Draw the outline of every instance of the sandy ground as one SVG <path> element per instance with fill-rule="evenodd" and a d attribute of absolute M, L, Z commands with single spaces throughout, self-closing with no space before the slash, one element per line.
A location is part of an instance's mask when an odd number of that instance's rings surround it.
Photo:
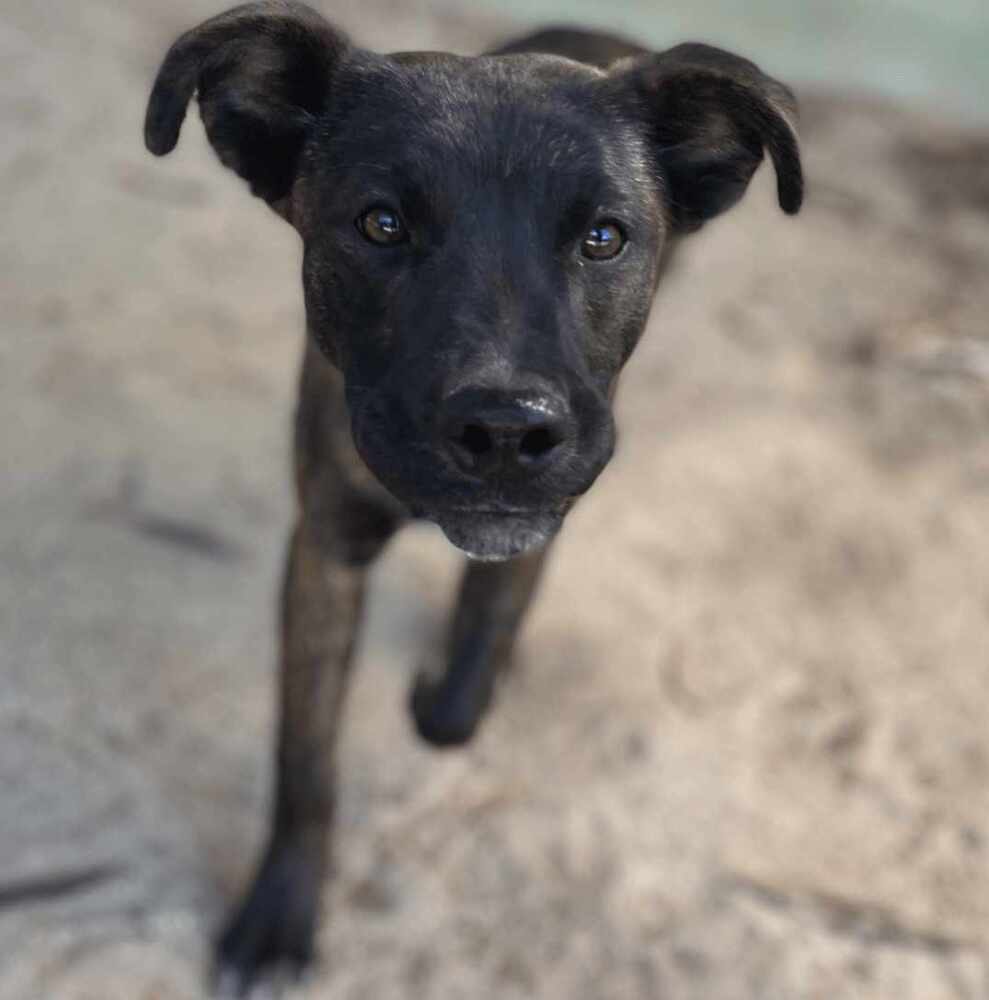
<path fill-rule="evenodd" d="M 569 523 L 499 705 L 474 747 L 439 755 L 414 742 L 404 704 L 411 673 L 441 629 L 459 561 L 428 526 L 404 533 L 380 564 L 346 728 L 336 860 L 318 971 L 299 995 L 336 1000 L 514 1000 L 980 1000 L 989 996 L 989 329 L 989 139 L 870 101 L 806 94 L 804 123 L 811 198 L 797 221 L 780 216 L 764 170 L 745 205 L 695 240 L 665 289 L 622 388 L 620 455 Z M 201 996 L 206 939 L 249 872 L 263 831 L 272 722 L 273 600 L 289 513 L 287 431 L 300 338 L 299 249 L 294 234 L 216 165 L 193 118 L 174 157 L 153 162 L 139 142 L 146 86 L 166 43 L 214 4 L 49 0 L 0 7 L 2 226 L 0 230 L 0 993 L 3 1000 L 182 1000 Z M 384 1 L 339 2 L 334 15 L 364 42 L 385 47 L 475 48 L 512 27 Z"/>

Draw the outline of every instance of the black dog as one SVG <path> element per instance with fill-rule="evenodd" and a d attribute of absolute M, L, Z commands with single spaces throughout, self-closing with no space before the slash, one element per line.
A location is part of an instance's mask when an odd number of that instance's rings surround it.
<path fill-rule="evenodd" d="M 188 102 L 195 92 L 210 141 L 222 160 L 302 235 L 308 331 L 295 438 L 299 514 L 289 548 L 282 607 L 282 681 L 276 793 L 270 840 L 253 887 L 219 943 L 220 968 L 237 990 L 246 989 L 265 965 L 311 958 L 334 796 L 334 745 L 368 566 L 405 518 L 428 517 L 475 560 L 467 569 L 449 639 L 446 673 L 417 682 L 411 704 L 420 735 L 437 745 L 466 742 L 479 722 L 538 579 L 545 549 L 567 512 L 609 461 L 615 440 L 610 404 L 618 375 L 641 335 L 664 263 L 677 240 L 739 201 L 767 149 L 776 169 L 780 206 L 791 214 L 800 208 L 803 186 L 792 93 L 740 56 L 692 43 L 656 55 L 618 38 L 551 30 L 474 59 L 438 53 L 376 54 L 354 47 L 314 11 L 295 2 L 250 3 L 208 21 L 175 42 L 158 74 L 147 112 L 146 143 L 159 156 L 175 147 Z"/>

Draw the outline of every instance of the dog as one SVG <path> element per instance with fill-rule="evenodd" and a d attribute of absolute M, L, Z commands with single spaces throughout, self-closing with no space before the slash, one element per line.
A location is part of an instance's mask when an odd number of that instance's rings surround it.
<path fill-rule="evenodd" d="M 280 721 L 270 836 L 252 886 L 217 942 L 217 968 L 223 990 L 242 994 L 275 965 L 302 968 L 311 961 L 334 804 L 334 751 L 369 566 L 396 530 L 412 517 L 432 520 L 468 557 L 441 676 L 421 676 L 413 686 L 411 709 L 419 734 L 438 747 L 469 741 L 490 702 L 554 537 L 575 501 L 589 489 L 612 455 L 615 437 L 611 406 L 619 374 L 642 334 L 658 282 L 680 240 L 739 201 L 767 150 L 776 171 L 778 203 L 790 215 L 801 208 L 803 182 L 793 93 L 746 59 L 703 44 L 683 44 L 657 54 L 611 35 L 552 28 L 473 58 L 428 51 L 379 55 L 357 47 L 313 9 L 288 0 L 238 6 L 181 35 L 164 58 L 149 99 L 145 143 L 156 156 L 173 150 L 193 94 L 215 153 L 302 236 L 307 334 L 294 436 L 298 516 L 290 538 L 281 602 Z"/>

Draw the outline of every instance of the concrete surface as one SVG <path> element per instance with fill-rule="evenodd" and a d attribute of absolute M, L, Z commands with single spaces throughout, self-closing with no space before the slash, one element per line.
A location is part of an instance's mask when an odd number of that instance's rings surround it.
<path fill-rule="evenodd" d="M 403 704 L 411 672 L 439 633 L 458 560 L 431 528 L 405 533 L 380 564 L 346 729 L 335 875 L 321 944 L 325 961 L 299 995 L 336 1000 L 513 1000 L 983 1000 L 989 996 L 989 524 L 989 140 L 884 104 L 807 95 L 804 120 L 811 199 L 798 220 L 781 217 L 764 170 L 745 204 L 696 240 L 665 291 L 622 387 L 620 456 L 570 522 L 523 643 L 519 665 L 479 741 L 466 753 L 439 756 L 415 744 Z M 215 4 L 48 0 L 0 7 L 2 226 L 0 240 L 0 992 L 4 1000 L 182 1000 L 201 996 L 206 938 L 250 871 L 263 829 L 272 721 L 273 600 L 289 513 L 287 431 L 300 338 L 299 249 L 292 233 L 215 164 L 193 116 L 173 157 L 154 162 L 139 143 L 146 86 L 166 43 Z M 512 26 L 384 0 L 337 3 L 335 17 L 361 39 L 383 47 L 477 47 Z"/>

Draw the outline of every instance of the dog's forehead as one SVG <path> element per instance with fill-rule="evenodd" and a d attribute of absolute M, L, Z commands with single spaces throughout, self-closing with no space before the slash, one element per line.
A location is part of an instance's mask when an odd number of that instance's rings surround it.
<path fill-rule="evenodd" d="M 624 131 L 621 121 L 609 119 L 595 98 L 596 86 L 603 74 L 592 67 L 553 56 L 529 55 L 462 57 L 439 53 L 410 53 L 360 60 L 347 69 L 347 97 L 342 132 L 370 156 L 413 150 L 463 161 L 474 160 L 479 167 L 508 173 L 524 164 L 527 170 L 608 168 L 605 161 L 619 152 L 618 134 Z"/>
<path fill-rule="evenodd" d="M 534 108 L 551 103 L 557 105 L 587 94 L 587 89 L 606 75 L 599 69 L 555 55 L 529 53 L 505 55 L 462 56 L 437 52 L 409 52 L 380 57 L 364 66 L 366 70 L 377 75 L 377 81 L 387 87 L 386 79 L 400 87 L 407 100 L 432 108 L 441 107 L 449 111 L 469 113 L 472 109 L 519 105 Z"/>

